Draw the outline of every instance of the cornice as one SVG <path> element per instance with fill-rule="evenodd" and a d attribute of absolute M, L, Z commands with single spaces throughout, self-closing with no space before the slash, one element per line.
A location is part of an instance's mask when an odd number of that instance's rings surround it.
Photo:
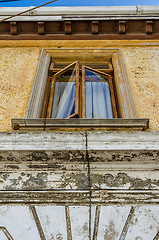
<path fill-rule="evenodd" d="M 159 6 L 131 6 L 113 7 L 104 6 L 100 7 L 48 7 L 36 9 L 19 16 L 13 17 L 10 19 L 0 23 L 0 40 L 61 40 L 99 40 L 130 40 L 134 39 L 141 40 L 151 40 L 159 39 Z M 0 21 L 6 18 L 17 14 L 29 8 L 0 8 Z"/>
<path fill-rule="evenodd" d="M 11 151 L 15 150 L 19 151 L 32 150 L 36 151 L 57 150 L 59 151 L 64 150 L 85 150 L 86 146 L 85 147 L 85 142 L 86 138 L 85 131 L 65 132 L 48 132 L 42 131 L 44 132 L 20 132 L 0 133 L 0 151 Z M 150 150 L 159 150 L 159 132 L 131 132 L 124 131 L 118 132 L 114 131 L 114 132 L 101 131 L 93 132 L 89 131 L 87 136 L 88 142 L 88 149 L 91 150 L 109 151 L 118 150 L 123 151 L 127 150 L 131 151 Z"/>

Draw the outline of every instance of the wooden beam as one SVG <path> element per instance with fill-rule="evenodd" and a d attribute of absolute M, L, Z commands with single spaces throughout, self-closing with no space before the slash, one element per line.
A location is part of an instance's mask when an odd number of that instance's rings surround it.
<path fill-rule="evenodd" d="M 117 110 L 116 105 L 115 97 L 113 83 L 111 75 L 108 79 L 109 80 L 109 84 L 111 97 L 112 106 L 113 110 L 113 114 L 114 118 L 118 118 Z"/>
<path fill-rule="evenodd" d="M 50 93 L 49 97 L 48 106 L 46 117 L 49 118 L 51 118 L 52 109 L 54 96 L 55 89 L 55 85 L 56 83 L 55 82 L 56 78 L 54 74 L 51 84 Z"/>
<path fill-rule="evenodd" d="M 94 72 L 108 77 L 111 76 L 111 75 L 104 72 L 100 71 L 97 69 L 92 68 L 87 66 L 83 66 L 89 70 Z"/>
<path fill-rule="evenodd" d="M 79 61 L 77 61 L 76 64 L 76 78 L 75 82 L 76 80 L 76 84 L 75 87 L 76 85 L 75 90 L 75 115 L 78 115 L 79 117 Z"/>

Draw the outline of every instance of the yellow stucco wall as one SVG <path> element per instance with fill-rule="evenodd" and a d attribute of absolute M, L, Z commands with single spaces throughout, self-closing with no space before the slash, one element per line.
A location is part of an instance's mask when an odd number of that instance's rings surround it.
<path fill-rule="evenodd" d="M 159 47 L 129 47 L 122 50 L 128 78 L 130 83 L 131 89 L 132 94 L 137 115 L 137 117 L 142 118 L 150 118 L 150 129 L 156 131 L 154 130 L 159 130 Z"/>
<path fill-rule="evenodd" d="M 26 48 L 0 48 L 0 131 L 12 131 L 11 124 L 11 118 L 22 118 L 24 117 L 33 81 L 36 70 L 37 65 L 39 56 L 39 49 L 31 48 L 32 49 Z"/>
<path fill-rule="evenodd" d="M 24 118 L 27 105 L 39 57 L 42 48 L 65 48 L 82 47 L 80 48 L 89 47 L 100 47 L 120 48 L 123 54 L 126 70 L 130 84 L 137 115 L 140 118 L 150 118 L 150 130 L 155 131 L 159 131 L 159 56 L 159 41 L 114 41 L 77 41 L 72 41 L 0 41 L 0 116 L 0 131 L 12 131 L 11 124 L 11 118 Z"/>

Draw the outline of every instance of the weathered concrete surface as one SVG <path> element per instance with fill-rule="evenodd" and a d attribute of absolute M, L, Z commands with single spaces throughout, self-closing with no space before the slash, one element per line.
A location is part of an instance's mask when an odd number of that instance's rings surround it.
<path fill-rule="evenodd" d="M 55 150 L 59 151 L 64 150 L 86 150 L 86 132 L 53 132 L 49 132 L 43 131 L 41 132 L 28 132 L 24 133 L 20 132 L 10 132 L 6 133 L 2 132 L 0 134 L 0 150 L 7 151 L 20 150 L 18 151 L 29 150 L 37 151 L 40 150 Z M 103 150 L 101 151 L 108 150 L 159 150 L 159 132 L 129 132 L 121 131 L 117 132 L 115 131 L 111 132 L 107 131 L 100 131 L 96 132 L 87 131 L 87 146 L 88 150 Z"/>
<path fill-rule="evenodd" d="M 46 132 L 42 131 L 44 132 L 34 132 L 20 133 L 16 132 L 4 133 L 0 133 L 0 149 L 5 151 L 6 150 L 22 150 L 20 151 L 27 150 L 78 150 L 85 150 L 85 138 L 86 140 L 85 132 Z"/>
<path fill-rule="evenodd" d="M 48 189 L 57 188 L 65 189 L 69 188 L 77 188 L 77 185 L 80 189 L 83 188 L 88 188 L 87 171 L 87 163 L 85 159 L 85 153 L 82 151 L 48 151 L 50 152 L 40 151 L 36 152 L 34 151 L 20 152 L 16 151 L 7 155 L 3 158 L 3 154 L 1 151 L 1 166 L 0 181 L 1 179 L 0 188 L 10 190 L 17 189 L 23 189 L 27 190 L 32 189 L 44 190 Z"/>
<path fill-rule="evenodd" d="M 93 189 L 159 189 L 159 178 L 158 174 L 159 168 L 159 132 L 135 132 L 131 133 L 123 132 L 114 133 L 104 132 L 92 132 L 86 133 L 78 132 L 70 133 L 66 132 L 56 133 L 39 132 L 39 133 L 32 132 L 30 133 L 12 133 L 14 134 L 1 133 L 0 148 L 0 190 L 29 190 L 63 189 L 89 189 L 88 172 L 88 163 L 89 161 L 90 175 Z"/>
<path fill-rule="evenodd" d="M 86 158 L 86 151 L 63 151 L 22 151 L 7 152 L 0 151 L 0 190 L 43 190 L 60 188 L 59 189 L 89 189 L 88 174 L 88 160 L 90 164 L 90 171 L 92 184 L 92 188 L 97 189 L 159 189 L 159 166 L 158 161 L 159 151 L 103 151 L 94 151 L 88 152 L 89 159 Z M 132 155 L 132 161 L 130 158 Z"/>

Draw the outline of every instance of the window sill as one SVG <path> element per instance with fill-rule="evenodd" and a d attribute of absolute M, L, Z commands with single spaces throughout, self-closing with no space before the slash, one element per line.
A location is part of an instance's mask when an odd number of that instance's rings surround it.
<path fill-rule="evenodd" d="M 99 129 L 120 130 L 128 130 L 126 129 L 135 130 L 147 130 L 149 127 L 149 119 L 138 119 L 140 118 L 132 119 L 124 119 L 120 118 L 114 119 L 66 119 L 45 119 L 41 118 L 37 119 L 22 119 L 16 118 L 18 119 L 11 119 L 12 124 L 12 128 L 15 130 L 25 129 L 32 130 L 58 130 L 63 129 L 61 130 L 80 129 Z"/>

